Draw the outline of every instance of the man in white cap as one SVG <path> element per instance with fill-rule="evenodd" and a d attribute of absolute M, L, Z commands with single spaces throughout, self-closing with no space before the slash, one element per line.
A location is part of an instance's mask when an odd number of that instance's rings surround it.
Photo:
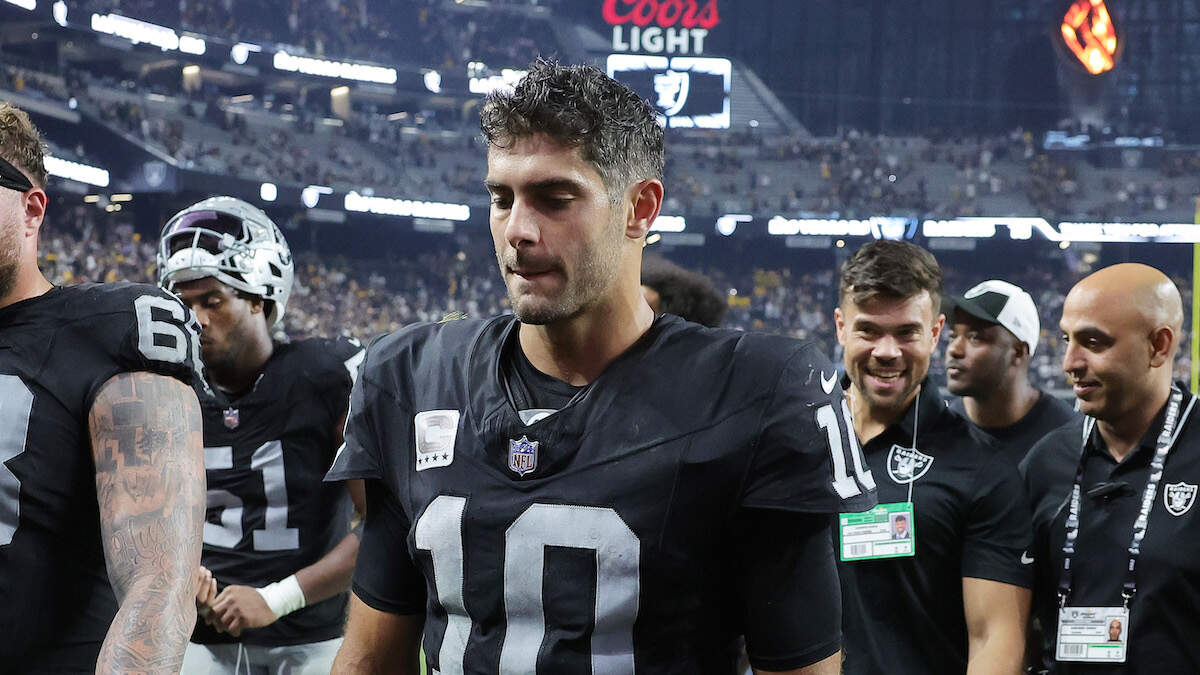
<path fill-rule="evenodd" d="M 1028 293 L 1013 284 L 999 280 L 987 280 L 973 287 L 962 296 L 952 296 L 946 299 L 952 324 L 946 353 L 947 389 L 958 397 L 950 406 L 966 416 L 970 422 L 992 437 L 1015 462 L 1019 461 L 1042 436 L 1077 416 L 1068 404 L 1033 386 L 1028 379 L 1029 364 L 1040 336 L 1040 322 L 1034 301 Z"/>

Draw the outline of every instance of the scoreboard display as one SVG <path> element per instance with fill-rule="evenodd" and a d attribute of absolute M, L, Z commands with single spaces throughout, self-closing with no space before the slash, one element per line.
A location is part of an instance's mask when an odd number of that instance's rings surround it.
<path fill-rule="evenodd" d="M 661 123 L 672 128 L 692 128 L 725 129 L 730 127 L 730 97 L 732 78 L 732 65 L 730 60 L 721 58 L 632 54 L 612 54 L 607 59 L 608 75 L 626 84 L 658 109 Z"/>

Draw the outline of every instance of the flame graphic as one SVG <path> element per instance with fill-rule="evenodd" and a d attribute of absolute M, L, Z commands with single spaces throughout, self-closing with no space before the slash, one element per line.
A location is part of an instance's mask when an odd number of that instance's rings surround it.
<path fill-rule="evenodd" d="M 1097 75 L 1114 68 L 1118 41 L 1115 29 L 1104 0 L 1076 0 L 1065 13 L 1061 27 L 1061 31 L 1064 42 L 1090 74 Z"/>

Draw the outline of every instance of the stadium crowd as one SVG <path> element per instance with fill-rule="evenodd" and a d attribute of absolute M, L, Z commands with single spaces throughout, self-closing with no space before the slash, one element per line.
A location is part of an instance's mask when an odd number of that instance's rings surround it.
<path fill-rule="evenodd" d="M 319 255 L 308 252 L 297 254 L 296 283 L 284 322 L 278 329 L 278 339 L 345 336 L 365 340 L 414 322 L 435 321 L 454 311 L 473 316 L 489 316 L 508 311 L 504 288 L 496 272 L 493 253 L 486 246 L 460 247 L 448 245 L 401 258 L 368 260 L 329 252 Z M 837 303 L 834 267 L 828 267 L 707 265 L 697 269 L 710 279 L 729 305 L 723 325 L 740 329 L 777 333 L 814 341 L 837 361 L 841 356 L 831 316 Z M 92 206 L 81 205 L 61 210 L 45 233 L 42 264 L 48 278 L 59 284 L 118 280 L 153 282 L 156 247 L 129 224 L 100 223 L 100 218 L 114 219 Z M 1014 268 L 1002 277 L 1029 291 L 1040 312 L 1041 339 L 1031 363 L 1031 376 L 1036 385 L 1048 390 L 1064 389 L 1061 361 L 1063 348 L 1057 327 L 1066 289 L 1087 273 L 1088 267 L 1030 265 Z M 982 280 L 973 266 L 943 261 L 947 292 L 960 292 Z M 1189 346 L 1185 340 L 1176 368 L 1177 376 L 1186 379 L 1190 370 Z M 1190 308 L 1190 283 L 1178 273 L 1173 277 Z M 938 352 L 930 368 L 936 378 L 944 377 L 943 352 Z"/>

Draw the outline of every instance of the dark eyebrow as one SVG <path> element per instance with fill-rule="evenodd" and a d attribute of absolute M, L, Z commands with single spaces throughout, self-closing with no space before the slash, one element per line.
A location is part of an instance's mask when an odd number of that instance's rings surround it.
<path fill-rule="evenodd" d="M 853 326 L 854 329 L 860 329 L 869 328 L 879 330 L 883 330 L 879 324 L 866 319 L 859 318 L 854 321 Z M 921 330 L 923 325 L 919 322 L 912 322 L 899 325 L 892 329 L 893 332 L 899 332 L 913 330 Z"/>
<path fill-rule="evenodd" d="M 548 192 L 559 190 L 576 194 L 582 194 L 586 188 L 579 182 L 568 178 L 551 178 L 524 184 L 522 187 L 528 190 L 538 192 Z M 485 179 L 484 184 L 489 191 L 505 190 L 512 190 L 511 186 L 491 180 Z"/>
<path fill-rule="evenodd" d="M 1098 328 L 1089 326 L 1078 329 L 1072 333 L 1071 331 L 1063 330 L 1060 325 L 1060 329 L 1064 334 L 1071 335 L 1075 335 L 1081 338 L 1097 338 L 1106 341 L 1112 341 L 1112 338 L 1109 334 Z"/>

